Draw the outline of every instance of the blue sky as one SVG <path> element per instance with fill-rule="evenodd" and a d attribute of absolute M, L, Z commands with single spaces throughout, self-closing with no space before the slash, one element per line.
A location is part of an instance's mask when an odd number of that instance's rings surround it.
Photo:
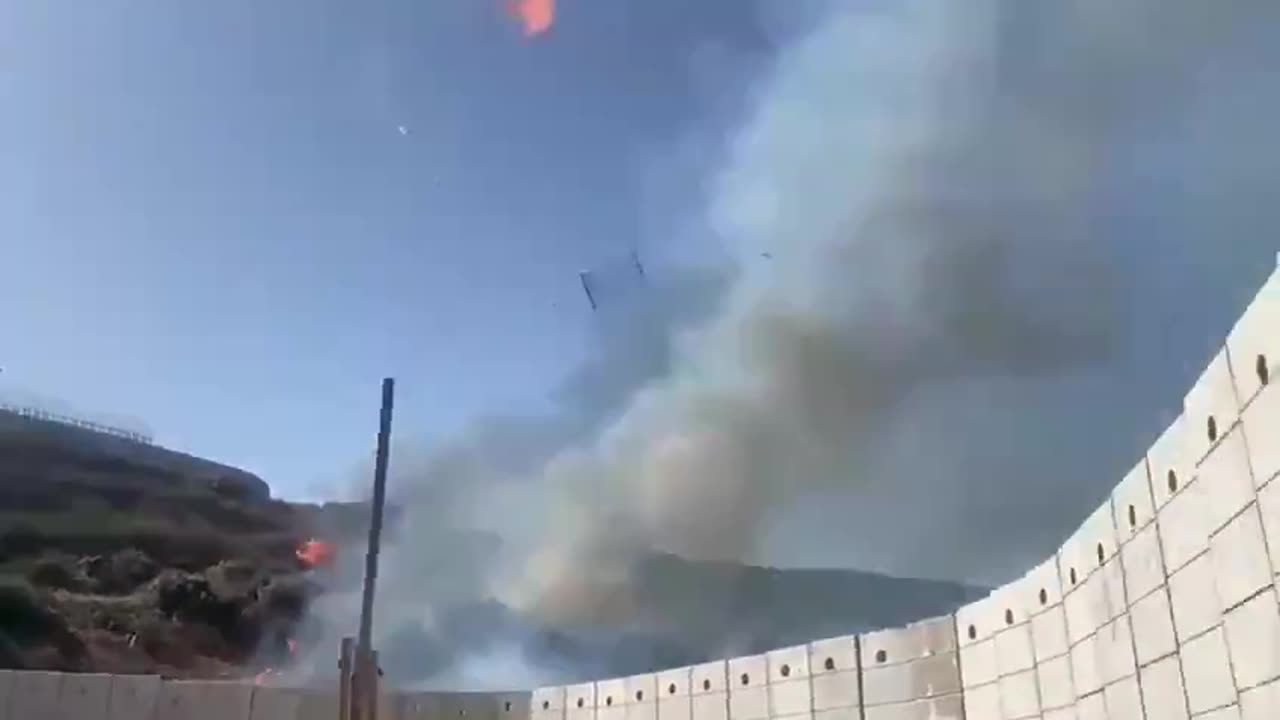
<path fill-rule="evenodd" d="M 230 0 L 214 2 L 51 0 L 0 5 L 0 392 L 40 396 L 89 416 L 120 415 L 142 419 L 164 444 L 254 470 L 286 497 L 317 497 L 348 485 L 372 450 L 380 378 L 399 379 L 396 435 L 428 451 L 480 418 L 549 412 L 566 393 L 588 411 L 532 428 L 553 445 L 618 410 L 635 383 L 663 370 L 664 331 L 685 298 L 707 298 L 675 265 L 725 260 L 704 208 L 740 213 L 739 251 L 753 242 L 752 221 L 782 266 L 811 264 L 782 303 L 830 294 L 833 323 L 921 298 L 956 311 L 960 355 L 998 370 L 904 394 L 887 422 L 853 439 L 884 457 L 841 468 L 835 495 L 785 502 L 764 559 L 781 564 L 852 565 L 986 578 L 1048 548 L 1111 487 L 1176 411 L 1179 399 L 1275 263 L 1279 168 L 1274 2 L 1249 0 L 1216 14 L 1194 0 L 1127 0 L 1127 5 L 1065 5 L 1054 0 L 992 2 L 996 23 L 971 35 L 995 40 L 989 75 L 928 93 L 928 81 L 955 68 L 935 67 L 929 19 L 949 4 L 838 0 L 562 0 L 555 30 L 531 42 L 491 0 Z M 576 280 L 579 269 L 616 264 L 636 247 L 671 289 L 643 329 L 590 313 Z M 1088 362 L 1020 376 L 1018 343 L 986 357 L 984 310 L 1052 332 L 1079 322 L 1111 334 Z M 928 251 L 982 250 L 994 238 L 1015 294 L 944 267 L 935 294 L 887 282 L 912 240 Z M 937 165 L 876 164 L 881 139 L 892 148 L 918 118 L 896 104 L 916 97 L 961 103 L 925 113 Z M 856 197 L 903 223 L 902 246 L 843 231 Z M 798 44 L 771 67 L 817 7 L 836 8 L 825 44 Z M 928 304 L 905 318 L 927 335 L 947 314 Z M 459 452 L 487 472 L 491 445 L 478 441 Z M 1169 32 L 1150 38 L 1143 7 L 1168 17 Z M 842 371 L 811 399 L 863 379 Z M 852 343 L 883 352 L 874 326 Z M 940 38 L 969 39 L 963 12 L 950 15 L 960 27 Z M 742 183 L 712 199 L 720 172 Z M 767 217 L 769 196 L 790 213 Z M 955 558 L 936 551 L 940 537 L 957 549 Z M 977 307 L 976 341 L 963 335 Z"/>
<path fill-rule="evenodd" d="M 481 413 L 545 408 L 548 390 L 578 361 L 589 317 L 576 282 L 578 269 L 611 262 L 636 246 L 660 255 L 655 229 L 683 207 L 679 186 L 696 189 L 699 158 L 677 148 L 723 121 L 735 78 L 771 44 L 740 2 L 564 2 L 555 32 L 531 42 L 489 0 L 342 2 L 316 1 L 5 3 L 0 12 L 0 335 L 4 388 L 45 397 L 85 414 L 140 418 L 167 444 L 256 470 L 285 495 L 306 494 L 345 475 L 367 453 L 375 427 L 378 380 L 392 374 L 400 381 L 396 433 L 424 438 L 451 431 Z"/>

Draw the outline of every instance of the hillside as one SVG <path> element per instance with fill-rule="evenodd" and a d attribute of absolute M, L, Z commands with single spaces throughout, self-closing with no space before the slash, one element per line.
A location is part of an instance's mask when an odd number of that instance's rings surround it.
<path fill-rule="evenodd" d="M 287 664 L 294 645 L 317 641 L 304 621 L 309 603 L 325 590 L 354 590 L 359 577 L 309 569 L 295 554 L 300 543 L 315 536 L 360 548 L 367 508 L 355 504 L 301 505 L 274 500 L 255 489 L 254 477 L 237 470 L 229 479 L 213 463 L 173 467 L 40 433 L 0 432 L 0 666 L 100 672 L 155 672 L 176 677 L 239 677 Z M 396 629 L 381 649 L 393 681 L 418 683 L 441 677 L 465 655 L 514 642 L 526 660 L 570 680 L 603 671 L 622 674 L 889 625 L 947 611 L 977 595 L 979 591 L 947 583 L 898 579 L 854 571 L 786 570 L 689 562 L 673 556 L 654 556 L 642 568 L 644 594 L 634 599 L 633 619 L 624 627 L 546 627 L 517 616 L 495 601 L 474 597 L 437 610 L 445 620 L 434 636 L 412 625 Z M 459 537 L 456 548 L 485 538 Z M 395 510 L 389 513 L 389 532 L 395 534 Z"/>

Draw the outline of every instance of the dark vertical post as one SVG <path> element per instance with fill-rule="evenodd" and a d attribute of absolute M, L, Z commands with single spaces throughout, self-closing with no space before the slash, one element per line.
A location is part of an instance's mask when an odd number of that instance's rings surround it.
<path fill-rule="evenodd" d="M 379 431 L 377 441 L 373 495 L 368 541 L 360 623 L 356 649 L 355 690 L 352 694 L 352 720 L 361 720 L 367 708 L 371 709 L 371 695 L 377 692 L 377 669 L 371 641 L 374 604 L 385 500 L 385 491 L 394 394 L 394 379 L 388 378 L 383 380 Z M 374 720 L 370 716 L 363 720 Z"/>
<path fill-rule="evenodd" d="M 341 642 L 339 666 L 340 671 L 339 682 L 339 720 L 350 720 L 351 716 L 353 677 L 354 664 L 353 660 L 354 640 L 348 637 L 344 637 Z"/>

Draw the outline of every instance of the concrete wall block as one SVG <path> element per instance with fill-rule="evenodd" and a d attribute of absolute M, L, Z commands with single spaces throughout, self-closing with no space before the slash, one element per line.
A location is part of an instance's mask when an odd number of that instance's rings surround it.
<path fill-rule="evenodd" d="M 974 720 L 981 718 L 1000 718 L 1001 710 L 998 681 L 984 685 L 965 689 L 962 697 L 965 717 Z"/>
<path fill-rule="evenodd" d="M 1032 639 L 1032 632 L 1030 623 L 1024 622 L 1003 629 L 997 633 L 995 638 L 998 670 L 1002 676 L 1021 672 L 1033 668 L 1035 663 Z"/>
<path fill-rule="evenodd" d="M 859 705 L 861 701 L 859 683 L 859 655 L 858 640 L 854 635 L 817 641 L 809 645 L 813 706 L 816 712 Z"/>
<path fill-rule="evenodd" d="M 1280 474 L 1280 444 L 1273 440 L 1280 436 L 1280 377 L 1272 381 L 1272 386 L 1262 392 L 1244 412 L 1242 416 L 1242 424 L 1256 488 L 1265 486 Z"/>
<path fill-rule="evenodd" d="M 0 669 L 0 720 L 10 720 L 9 711 L 11 697 L 16 675 L 16 671 Z"/>
<path fill-rule="evenodd" d="M 1171 607 L 1167 592 L 1163 589 L 1146 596 L 1131 608 L 1129 616 L 1133 631 L 1136 657 L 1138 666 L 1144 666 L 1175 652 L 1178 646 L 1173 624 Z"/>
<path fill-rule="evenodd" d="M 1069 656 L 1063 656 L 1044 663 L 1038 664 L 1036 668 L 1036 675 L 1040 694 L 1041 704 L 1046 710 L 1069 706 L 1074 703 L 1076 696 Z"/>
<path fill-rule="evenodd" d="M 866 706 L 906 702 L 912 700 L 954 694 L 960 691 L 959 669 L 955 652 L 920 659 L 907 663 L 864 669 L 863 680 L 863 699 Z"/>
<path fill-rule="evenodd" d="M 565 713 L 566 720 L 595 720 L 596 706 L 595 683 L 582 683 L 565 687 L 567 707 Z M 454 720 L 450 718 L 446 720 Z"/>
<path fill-rule="evenodd" d="M 1180 643 L 1184 643 L 1191 638 L 1218 624 L 1221 618 L 1221 605 L 1216 593 L 1216 585 L 1211 558 L 1205 553 L 1169 578 L 1168 585 L 1175 629 Z"/>
<path fill-rule="evenodd" d="M 1157 526 L 1152 522 L 1135 533 L 1123 547 L 1121 553 L 1121 563 L 1125 576 L 1125 588 L 1130 607 L 1147 595 L 1165 584 L 1166 576 Z"/>
<path fill-rule="evenodd" d="M 441 700 L 440 693 L 430 692 L 403 693 L 400 698 L 400 710 L 401 720 L 455 720 L 445 715 L 447 711 Z M 300 716 L 297 720 L 307 720 Z"/>
<path fill-rule="evenodd" d="M 993 683 L 999 678 L 999 668 L 994 637 L 971 645 L 965 646 L 960 649 L 960 660 L 962 679 L 962 685 L 965 689 Z M 864 675 L 870 668 L 864 668 Z"/>
<path fill-rule="evenodd" d="M 1204 485 L 1202 492 L 1208 499 L 1209 522 L 1211 530 L 1218 530 L 1255 499 L 1255 487 L 1243 431 L 1236 427 L 1224 437 L 1198 467 L 1196 482 Z"/>
<path fill-rule="evenodd" d="M 1272 573 L 1260 515 L 1256 504 L 1250 504 L 1245 510 L 1212 537 L 1210 557 L 1214 575 L 1216 592 L 1220 605 L 1220 610 L 1224 611 L 1239 604 L 1272 583 Z"/>
<path fill-rule="evenodd" d="M 1271 566 L 1274 575 L 1280 575 L 1280 481 L 1273 481 L 1260 490 L 1258 496 L 1258 507 L 1261 515 L 1265 538 L 1269 551 Z"/>
<path fill-rule="evenodd" d="M 949 615 L 924 620 L 902 627 L 886 629 L 864 634 L 860 639 L 861 660 L 864 668 L 880 665 L 900 663 L 954 650 L 956 646 L 955 619 Z M 983 613 L 988 612 L 987 605 L 983 605 Z"/>
<path fill-rule="evenodd" d="M 656 674 L 658 689 L 661 698 L 665 699 L 691 695 L 692 685 L 691 681 L 692 667 L 678 668 L 660 671 Z"/>
<path fill-rule="evenodd" d="M 727 693 L 729 688 L 728 676 L 729 668 L 726 660 L 718 660 L 693 666 L 691 670 L 691 694 L 695 696 L 710 693 Z"/>
<path fill-rule="evenodd" d="M 1146 713 L 1144 717 L 1150 720 L 1186 720 L 1190 717 L 1185 696 L 1180 658 L 1176 655 L 1172 655 L 1142 668 L 1139 673 L 1144 705 Z"/>
<path fill-rule="evenodd" d="M 692 720 L 729 720 L 728 692 L 724 692 L 708 692 L 695 695 L 691 698 L 691 706 Z M 660 715 L 660 720 L 666 719 Z"/>
<path fill-rule="evenodd" d="M 247 718 L 250 713 L 254 688 L 252 684 L 241 682 L 210 682 L 204 684 L 200 712 L 196 715 L 201 720 L 225 720 L 229 718 Z"/>
<path fill-rule="evenodd" d="M 338 720 L 340 711 L 338 695 L 334 692 L 309 690 L 304 692 L 299 709 L 298 720 Z"/>
<path fill-rule="evenodd" d="M 64 675 L 60 673 L 29 671 L 15 673 L 10 701 L 10 719 L 15 720 L 61 720 L 57 715 L 57 705 L 60 688 Z"/>
<path fill-rule="evenodd" d="M 1242 690 L 1264 684 L 1280 677 L 1280 603 L 1273 588 L 1269 588 L 1225 615 L 1224 626 L 1236 687 Z M 1280 715 L 1280 705 L 1276 711 Z"/>
<path fill-rule="evenodd" d="M 1179 415 L 1157 439 L 1148 450 L 1147 457 L 1153 500 L 1158 511 L 1187 486 L 1194 474 L 1195 460 L 1189 446 L 1186 421 L 1184 415 Z"/>
<path fill-rule="evenodd" d="M 1226 340 L 1237 396 L 1245 406 L 1266 385 L 1280 374 L 1280 335 L 1276 329 L 1280 327 L 1280 269 L 1269 279 L 1237 321 Z"/>
<path fill-rule="evenodd" d="M 1096 636 L 1090 636 L 1071 648 L 1070 655 L 1073 680 L 1078 698 L 1101 690 L 1103 684 L 1101 670 L 1099 663 Z"/>
<path fill-rule="evenodd" d="M 1047 711 L 1042 716 L 1043 720 L 1078 720 L 1078 716 L 1074 705 L 1068 707 Z"/>
<path fill-rule="evenodd" d="M 651 702 L 647 701 L 640 703 L 632 703 L 625 706 L 624 720 L 657 720 L 658 717 L 659 705 L 657 701 Z M 641 691 L 647 699 L 651 694 L 647 691 Z M 687 709 L 684 716 L 686 719 L 688 715 Z"/>
<path fill-rule="evenodd" d="M 1187 424 L 1187 439 L 1193 459 L 1197 460 L 1206 457 L 1239 418 L 1239 405 L 1225 347 L 1217 353 L 1184 398 L 1183 415 Z"/>
<path fill-rule="evenodd" d="M 1063 594 L 1056 555 L 1048 559 L 1028 572 L 1021 581 L 1023 615 L 1033 617 L 1061 604 Z"/>
<path fill-rule="evenodd" d="M 112 676 L 104 674 L 66 674 L 63 678 L 59 688 L 57 710 L 54 716 L 60 720 L 105 720 L 108 708 Z"/>
<path fill-rule="evenodd" d="M 616 678 L 607 680 L 599 681 L 595 685 L 595 693 L 597 708 L 596 716 L 597 720 L 625 720 L 625 712 L 623 707 L 627 700 L 626 678 Z"/>
<path fill-rule="evenodd" d="M 809 648 L 806 644 L 777 650 L 766 653 L 767 661 L 770 707 L 770 716 L 776 718 L 810 713 L 812 709 L 812 698 L 810 681 Z"/>
<path fill-rule="evenodd" d="M 1088 516 L 1064 546 L 1059 555 L 1060 565 L 1064 563 L 1069 567 L 1074 567 L 1079 571 L 1081 579 L 1088 577 L 1116 554 L 1119 544 L 1119 537 L 1116 527 L 1112 505 L 1109 498 Z M 1063 578 L 1063 587 L 1069 587 L 1069 578 Z"/>
<path fill-rule="evenodd" d="M 1193 481 L 1188 485 L 1182 488 L 1157 514 L 1163 558 L 1167 573 L 1172 575 L 1208 549 L 1212 522 L 1209 509 L 1210 501 L 1206 496 L 1205 485 Z"/>
<path fill-rule="evenodd" d="M 1144 457 L 1125 475 L 1113 491 L 1111 497 L 1111 506 L 1117 535 L 1122 545 L 1154 520 L 1155 510 L 1147 462 Z"/>
<path fill-rule="evenodd" d="M 692 668 L 684 667 L 658 672 L 657 678 L 659 700 L 658 705 L 658 720 L 691 720 L 692 706 L 690 698 Z"/>
<path fill-rule="evenodd" d="M 1239 702 L 1242 720 L 1274 720 L 1277 708 L 1280 708 L 1280 680 L 1241 692 Z"/>
<path fill-rule="evenodd" d="M 1062 605 L 1056 605 L 1051 607 L 1045 612 L 1033 617 L 1031 622 L 1033 650 L 1037 662 L 1042 663 L 1049 659 L 1065 655 L 1069 647 L 1067 635 L 1065 611 Z"/>
<path fill-rule="evenodd" d="M 302 693 L 298 690 L 287 688 L 263 687 L 255 687 L 252 693 L 252 702 L 249 716 L 250 720 L 298 720 L 298 713 L 302 699 Z M 409 715 L 415 720 L 420 716 Z"/>
<path fill-rule="evenodd" d="M 962 698 L 957 695 L 939 698 L 915 701 L 893 705 L 878 706 L 866 709 L 866 720 L 961 720 L 965 717 Z"/>
<path fill-rule="evenodd" d="M 531 694 L 527 691 L 516 691 L 514 692 L 506 692 L 492 693 L 497 709 L 497 716 L 499 720 L 521 720 L 529 717 L 531 707 Z"/>
<path fill-rule="evenodd" d="M 1107 686 L 1103 692 L 1108 719 L 1129 718 L 1141 720 L 1144 716 L 1141 693 L 1139 685 L 1138 677 L 1134 675 Z"/>
<path fill-rule="evenodd" d="M 997 620 L 1000 614 L 999 605 L 1001 598 L 992 594 L 956 609 L 954 616 L 958 644 L 962 648 L 983 643 L 994 638 L 994 630 L 999 627 Z M 868 658 L 875 653 L 869 650 L 867 643 L 867 635 L 862 638 L 863 667 L 869 667 Z"/>
<path fill-rule="evenodd" d="M 1111 720 L 1107 717 L 1105 701 L 1105 696 L 1101 690 L 1091 695 L 1079 698 L 1076 704 L 1076 712 L 1079 720 Z"/>
<path fill-rule="evenodd" d="M 204 683 L 185 681 L 174 681 L 166 680 L 161 684 L 157 698 L 153 720 L 203 720 L 200 711 L 204 698 Z"/>
<path fill-rule="evenodd" d="M 1001 717 L 1005 720 L 1021 720 L 1025 718 L 1038 718 L 1041 710 L 1036 674 L 1034 670 L 1002 677 L 998 684 L 1001 706 Z"/>
<path fill-rule="evenodd" d="M 1235 702 L 1236 694 L 1224 634 L 1221 628 L 1215 629 L 1183 644 L 1180 651 L 1184 682 L 1190 711 L 1193 716 Z"/>
<path fill-rule="evenodd" d="M 1069 589 L 1064 601 L 1069 642 L 1074 645 L 1094 633 L 1109 621 L 1111 613 L 1108 606 L 1106 589 L 1101 575 L 1096 575 L 1082 581 Z"/>
<path fill-rule="evenodd" d="M 566 687 L 561 686 L 535 688 L 531 693 L 530 700 L 531 707 L 530 716 L 531 720 L 565 720 L 566 715 L 567 695 Z"/>
<path fill-rule="evenodd" d="M 728 660 L 729 688 L 729 715 L 732 720 L 756 720 L 770 717 L 768 670 L 767 655 L 754 655 L 734 658 Z"/>
<path fill-rule="evenodd" d="M 109 700 L 107 716 L 108 720 L 136 720 L 140 718 L 147 719 L 151 717 L 156 705 L 162 681 L 159 676 L 133 675 L 117 675 L 112 677 L 112 684 Z"/>
<path fill-rule="evenodd" d="M 1097 653 L 1099 674 L 1103 685 L 1109 685 L 1125 678 L 1136 675 L 1137 666 L 1129 617 L 1125 615 L 1118 618 L 1099 631 L 1095 637 L 1095 649 Z"/>
<path fill-rule="evenodd" d="M 628 677 L 625 681 L 625 687 L 626 705 L 651 705 L 656 706 L 659 696 L 658 676 L 654 674 L 644 674 Z"/>

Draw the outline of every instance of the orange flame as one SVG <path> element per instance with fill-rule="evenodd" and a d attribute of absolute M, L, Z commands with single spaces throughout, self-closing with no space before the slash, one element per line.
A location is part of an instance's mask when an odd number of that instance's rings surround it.
<path fill-rule="evenodd" d="M 551 28 L 555 20 L 556 0 L 509 0 L 508 11 L 513 17 L 522 22 L 524 29 L 524 34 L 528 37 L 540 35 Z"/>
<path fill-rule="evenodd" d="M 312 539 L 305 542 L 296 549 L 295 553 L 297 558 L 303 565 L 310 569 L 331 566 L 336 559 L 337 547 L 331 543 Z"/>

